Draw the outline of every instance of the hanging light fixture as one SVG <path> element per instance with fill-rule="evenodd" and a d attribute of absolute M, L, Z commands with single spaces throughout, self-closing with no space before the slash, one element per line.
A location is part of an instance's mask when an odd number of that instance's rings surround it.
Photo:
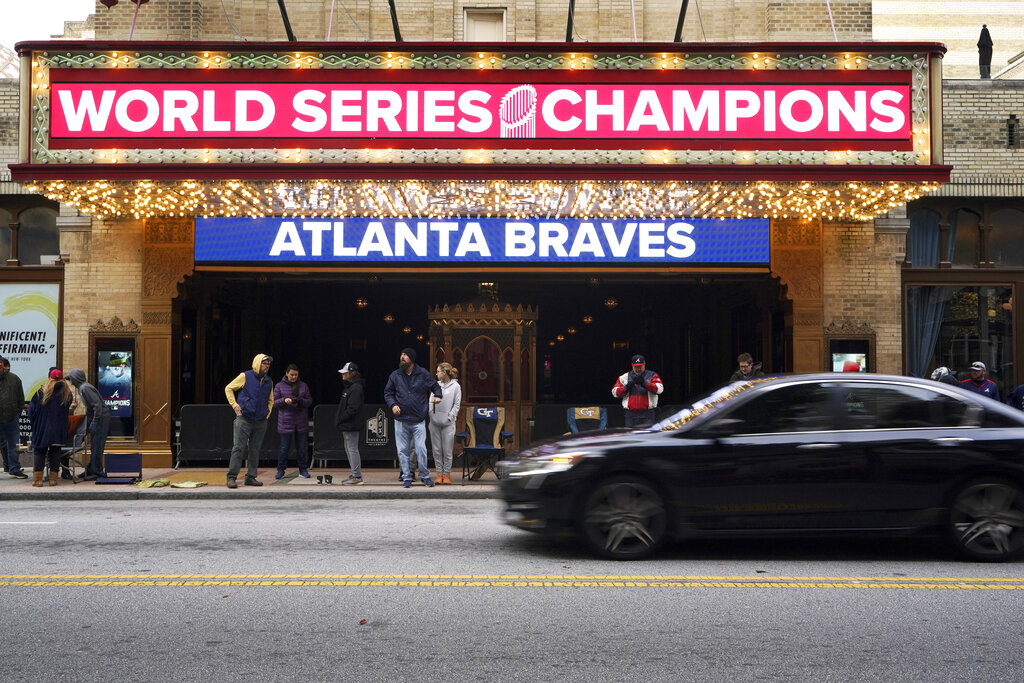
<path fill-rule="evenodd" d="M 587 324 L 591 324 L 593 321 L 593 316 L 589 315 L 584 315 L 582 319 L 583 323 Z"/>
<path fill-rule="evenodd" d="M 385 314 L 383 317 L 383 321 L 388 324 L 393 323 L 395 319 L 393 315 L 389 314 Z"/>
<path fill-rule="evenodd" d="M 359 309 L 364 309 L 369 306 L 369 302 L 367 298 L 360 297 L 355 300 L 355 306 Z"/>
<path fill-rule="evenodd" d="M 561 334 L 560 334 L 556 336 L 556 340 L 559 342 L 563 341 L 565 340 L 565 336 Z"/>
<path fill-rule="evenodd" d="M 613 297 L 608 297 L 603 302 L 604 306 L 611 310 L 615 308 L 619 305 L 619 301 Z"/>
<path fill-rule="evenodd" d="M 575 335 L 577 331 L 578 330 L 574 327 L 569 327 L 566 332 L 570 335 Z"/>
<path fill-rule="evenodd" d="M 412 332 L 412 328 L 408 326 L 404 326 L 402 330 L 404 334 L 409 334 Z"/>

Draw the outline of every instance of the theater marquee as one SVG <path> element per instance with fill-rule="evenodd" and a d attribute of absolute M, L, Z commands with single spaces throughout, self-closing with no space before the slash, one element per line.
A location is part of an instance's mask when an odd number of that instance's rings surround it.
<path fill-rule="evenodd" d="M 577 216 L 581 210 L 604 218 L 626 216 L 867 218 L 916 197 L 948 179 L 950 168 L 942 164 L 940 44 L 580 45 L 550 44 L 306 44 L 302 43 L 104 44 L 62 42 L 22 44 L 22 146 L 12 175 L 50 196 L 101 216 L 203 215 L 252 216 L 286 213 L 340 217 L 522 215 Z"/>

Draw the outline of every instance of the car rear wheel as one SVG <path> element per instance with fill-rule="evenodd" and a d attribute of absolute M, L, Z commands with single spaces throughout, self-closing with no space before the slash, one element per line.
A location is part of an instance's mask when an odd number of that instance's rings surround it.
<path fill-rule="evenodd" d="M 1020 556 L 1024 550 L 1024 495 L 1019 486 L 1007 480 L 996 478 L 986 478 L 973 481 L 962 488 L 954 498 L 950 513 L 950 531 L 956 550 L 967 559 L 985 561 L 1004 561 Z"/>
<path fill-rule="evenodd" d="M 624 560 L 640 559 L 651 555 L 663 544 L 666 535 L 667 515 L 662 496 L 643 479 L 632 477 L 619 477 L 601 482 L 585 496 L 580 518 L 582 534 L 587 545 L 597 554 L 605 558 Z"/>

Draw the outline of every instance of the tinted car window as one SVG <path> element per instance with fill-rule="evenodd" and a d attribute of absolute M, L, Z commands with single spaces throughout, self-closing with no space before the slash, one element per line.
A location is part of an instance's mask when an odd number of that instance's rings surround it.
<path fill-rule="evenodd" d="M 843 429 L 884 429 L 933 428 L 957 426 L 963 423 L 968 407 L 966 402 L 925 388 L 910 386 L 859 384 L 844 384 L 841 390 L 840 407 L 843 419 Z"/>
<path fill-rule="evenodd" d="M 834 428 L 834 413 L 830 399 L 831 393 L 826 386 L 816 383 L 808 383 L 775 388 L 759 395 L 728 413 L 727 418 L 740 420 L 735 429 L 736 434 L 756 434 L 830 430 Z"/>

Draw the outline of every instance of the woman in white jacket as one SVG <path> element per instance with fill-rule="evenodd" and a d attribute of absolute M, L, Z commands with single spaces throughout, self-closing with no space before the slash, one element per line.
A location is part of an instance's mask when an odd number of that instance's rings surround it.
<path fill-rule="evenodd" d="M 456 423 L 461 405 L 462 391 L 457 379 L 457 370 L 447 363 L 442 363 L 437 366 L 436 377 L 442 389 L 442 397 L 431 397 L 431 403 L 428 407 L 430 440 L 435 463 L 436 475 L 434 481 L 438 484 L 451 484 L 451 471 Z"/>

